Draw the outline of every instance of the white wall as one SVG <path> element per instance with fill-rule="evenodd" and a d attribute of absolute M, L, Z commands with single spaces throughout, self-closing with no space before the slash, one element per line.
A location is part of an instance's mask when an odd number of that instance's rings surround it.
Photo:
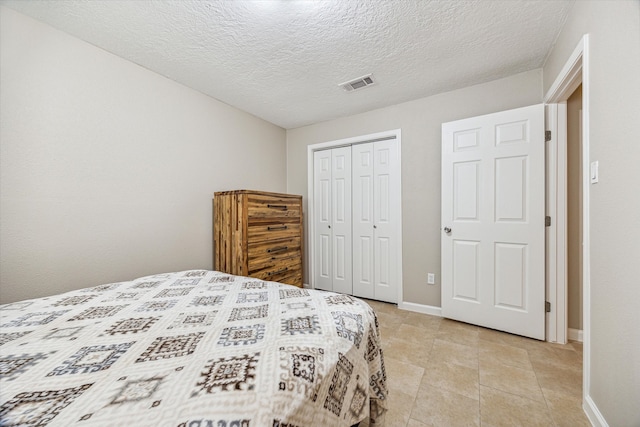
<path fill-rule="evenodd" d="M 285 130 L 192 90 L 16 12 L 0 6 L 0 302 L 4 303 L 162 272 L 194 268 L 212 268 L 212 198 L 214 191 L 245 188 L 276 191 L 285 191 Z"/>
<path fill-rule="evenodd" d="M 590 47 L 588 54 L 589 79 L 583 86 L 583 96 L 588 97 L 590 118 L 589 143 L 591 161 L 599 160 L 600 182 L 590 186 L 590 321 L 590 386 L 587 393 L 609 426 L 640 426 L 640 272 L 640 180 L 639 176 L 640 142 L 640 1 L 577 1 L 544 67 L 544 87 L 547 91 L 583 35 L 589 33 Z"/>
<path fill-rule="evenodd" d="M 306 212 L 307 192 L 307 145 L 400 128 L 402 132 L 402 200 L 403 222 L 403 301 L 440 307 L 440 258 L 441 124 L 444 122 L 540 103 L 542 99 L 541 84 L 541 70 L 535 70 L 499 80 L 355 115 L 287 131 L 287 189 L 289 193 L 303 194 Z M 436 272 L 437 286 L 426 286 L 428 272 Z M 305 282 L 310 283 L 307 276 Z"/>

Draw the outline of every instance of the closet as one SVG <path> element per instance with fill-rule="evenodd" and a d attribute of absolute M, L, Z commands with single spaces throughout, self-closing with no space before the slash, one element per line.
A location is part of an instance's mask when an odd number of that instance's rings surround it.
<path fill-rule="evenodd" d="M 400 161 L 397 137 L 387 137 L 372 141 L 313 151 L 313 228 L 312 232 L 313 248 L 313 284 L 315 288 L 389 302 L 397 302 L 400 277 L 399 246 L 401 229 L 400 206 Z"/>

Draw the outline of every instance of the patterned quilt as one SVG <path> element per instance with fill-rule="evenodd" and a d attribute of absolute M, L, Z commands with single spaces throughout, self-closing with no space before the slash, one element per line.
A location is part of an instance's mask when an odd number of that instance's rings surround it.
<path fill-rule="evenodd" d="M 211 271 L 189 271 L 145 277 L 128 282 L 103 285 L 58 295 L 0 306 L 0 425 L 103 426 L 259 427 L 312 426 L 351 426 L 370 416 L 371 424 L 383 423 L 387 397 L 386 378 L 376 316 L 368 304 L 351 296 L 312 290 Z"/>

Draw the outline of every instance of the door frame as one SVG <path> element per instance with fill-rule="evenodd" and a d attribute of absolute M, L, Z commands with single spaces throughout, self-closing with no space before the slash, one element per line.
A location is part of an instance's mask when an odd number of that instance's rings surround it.
<path fill-rule="evenodd" d="M 398 248 L 396 255 L 397 257 L 397 274 L 398 288 L 397 305 L 402 304 L 403 289 L 402 272 L 402 199 L 400 195 L 402 186 L 401 181 L 402 176 L 401 159 L 401 128 L 387 131 L 336 140 L 314 144 L 307 146 L 307 197 L 308 201 L 307 206 L 307 214 L 308 218 L 307 225 L 308 259 L 307 257 L 309 280 L 309 287 L 315 288 L 313 281 L 315 276 L 314 265 L 314 208 L 314 152 L 317 151 L 348 146 L 362 143 L 373 142 L 377 140 L 393 138 L 397 141 L 398 169 L 398 177 L 397 181 L 398 185 L 397 198 L 401 202 L 397 204 L 399 223 L 397 224 Z"/>
<path fill-rule="evenodd" d="M 546 94 L 543 101 L 551 106 L 562 106 L 579 85 L 582 84 L 582 122 L 581 126 L 582 138 L 582 217 L 583 295 L 583 407 L 592 424 L 604 420 L 590 396 L 591 327 L 590 308 L 591 293 L 590 272 L 590 228 L 589 223 L 590 175 L 589 134 L 590 118 L 590 89 L 589 34 L 584 34 Z M 552 218 L 552 222 L 562 225 L 562 232 L 556 228 L 554 233 L 550 233 L 549 247 L 559 247 L 561 251 L 551 251 L 547 254 L 548 266 L 555 267 L 549 274 L 550 279 L 547 296 L 552 305 L 552 309 L 547 318 L 549 334 L 547 340 L 552 341 L 554 330 L 556 341 L 566 343 L 567 325 L 567 270 L 566 247 L 567 243 L 566 226 L 567 221 L 566 208 L 566 118 L 566 108 L 564 114 L 557 114 L 558 128 L 556 134 L 564 133 L 562 138 L 551 138 L 555 145 L 549 149 L 552 156 L 563 149 L 565 162 L 556 157 L 556 173 L 548 176 L 549 181 L 550 197 L 565 204 L 559 208 L 556 204 L 554 209 L 548 211 Z M 564 341 L 559 341 L 558 336 L 564 334 Z M 560 193 L 565 198 L 559 199 Z"/>
<path fill-rule="evenodd" d="M 550 303 L 550 311 L 546 313 L 546 341 L 566 344 L 567 340 L 568 308 L 567 272 L 568 264 L 567 241 L 567 177 L 566 173 L 567 151 L 567 104 L 566 99 L 552 103 L 546 103 L 545 114 L 546 130 L 551 131 L 551 137 L 546 146 L 546 215 L 551 218 L 551 223 L 545 229 L 546 239 L 546 301 Z M 567 97 L 571 95 L 580 82 L 578 81 L 574 88 L 569 90 Z"/>

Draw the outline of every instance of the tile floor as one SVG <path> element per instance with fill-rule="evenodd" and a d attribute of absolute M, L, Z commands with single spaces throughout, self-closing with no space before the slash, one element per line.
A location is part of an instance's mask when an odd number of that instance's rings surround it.
<path fill-rule="evenodd" d="M 389 391 L 389 411 L 386 416 L 386 427 L 466 426 L 591 426 L 581 408 L 582 390 L 582 345 L 576 342 L 565 345 L 546 343 L 450 320 L 398 309 L 396 305 L 367 300 L 377 313 L 380 324 Z M 359 427 L 368 427 L 367 422 L 362 422 Z"/>

